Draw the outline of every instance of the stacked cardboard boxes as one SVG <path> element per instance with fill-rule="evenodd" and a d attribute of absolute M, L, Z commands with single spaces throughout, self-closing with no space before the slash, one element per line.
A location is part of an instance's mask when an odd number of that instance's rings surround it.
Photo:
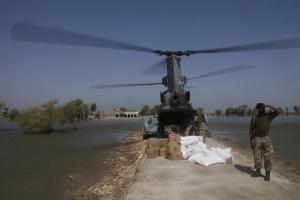
<path fill-rule="evenodd" d="M 155 158 L 159 156 L 164 156 L 164 150 L 162 149 L 165 149 L 168 143 L 168 139 L 166 138 L 150 138 L 149 140 L 148 138 L 147 153 L 147 157 L 153 159 L 151 158 Z"/>
<path fill-rule="evenodd" d="M 172 133 L 174 134 L 169 134 L 169 138 L 152 138 L 148 139 L 147 143 L 147 157 L 151 159 L 161 156 L 171 160 L 179 160 L 183 159 L 182 154 L 180 148 L 180 136 L 181 135 L 177 134 Z"/>

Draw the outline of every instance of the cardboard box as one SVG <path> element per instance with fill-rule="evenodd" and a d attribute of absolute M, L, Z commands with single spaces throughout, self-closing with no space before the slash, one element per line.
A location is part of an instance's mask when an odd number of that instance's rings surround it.
<path fill-rule="evenodd" d="M 179 144 L 180 144 L 180 139 L 181 139 L 179 134 L 170 134 L 168 135 L 169 139 L 169 144 L 171 142 L 175 142 Z"/>
<path fill-rule="evenodd" d="M 182 160 L 183 158 L 182 153 L 180 152 L 176 152 L 178 153 L 167 154 L 167 159 L 172 160 Z"/>
<path fill-rule="evenodd" d="M 169 143 L 167 147 L 167 151 L 168 153 L 179 152 L 180 150 L 180 145 L 177 143 L 171 142 L 173 143 Z"/>
<path fill-rule="evenodd" d="M 153 148 L 166 148 L 168 143 L 168 139 L 166 138 L 151 138 L 149 139 L 148 140 L 148 148 L 152 149 Z"/>
<path fill-rule="evenodd" d="M 160 148 L 167 148 L 168 142 L 169 144 L 168 138 L 163 138 L 159 139 L 159 144 Z"/>
<path fill-rule="evenodd" d="M 166 157 L 167 155 L 167 148 L 160 148 L 159 151 L 159 156 L 162 157 Z"/>
<path fill-rule="evenodd" d="M 150 149 L 148 147 L 147 152 L 147 158 L 152 159 L 157 158 L 155 157 L 159 157 L 160 150 L 159 152 L 160 149 L 158 148 L 154 148 Z"/>
<path fill-rule="evenodd" d="M 151 138 L 147 140 L 148 142 L 148 148 L 151 149 L 155 148 L 159 148 L 159 146 L 158 139 L 156 138 Z"/>

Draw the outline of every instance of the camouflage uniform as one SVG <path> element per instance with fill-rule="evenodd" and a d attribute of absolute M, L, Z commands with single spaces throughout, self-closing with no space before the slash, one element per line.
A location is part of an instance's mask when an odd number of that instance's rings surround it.
<path fill-rule="evenodd" d="M 271 140 L 269 136 L 269 130 L 271 121 L 280 113 L 276 112 L 269 112 L 271 113 L 262 114 L 258 114 L 253 117 L 251 121 L 249 134 L 251 147 L 253 150 L 255 166 L 254 165 L 255 169 L 259 169 L 262 168 L 262 156 L 264 159 L 264 166 L 266 171 L 271 171 L 272 166 L 272 162 L 273 148 Z"/>
<path fill-rule="evenodd" d="M 264 166 L 266 171 L 271 171 L 272 166 L 272 162 L 273 148 L 271 140 L 269 136 L 264 136 L 266 137 L 256 137 L 254 143 L 255 141 L 253 153 L 254 155 L 255 169 L 259 169 L 262 168 L 262 155 L 264 158 Z"/>

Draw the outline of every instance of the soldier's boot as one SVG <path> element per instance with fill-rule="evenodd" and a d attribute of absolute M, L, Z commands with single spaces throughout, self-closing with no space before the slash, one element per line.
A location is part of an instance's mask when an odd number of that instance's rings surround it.
<path fill-rule="evenodd" d="M 270 181 L 270 171 L 266 171 L 266 175 L 264 179 L 266 181 Z"/>
<path fill-rule="evenodd" d="M 261 171 L 261 169 L 256 169 L 255 173 L 251 176 L 254 177 L 258 177 L 262 176 Z"/>

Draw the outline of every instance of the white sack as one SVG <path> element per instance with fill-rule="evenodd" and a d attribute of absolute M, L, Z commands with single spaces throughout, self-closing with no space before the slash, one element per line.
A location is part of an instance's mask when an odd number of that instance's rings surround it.
<path fill-rule="evenodd" d="M 186 146 L 184 147 L 188 147 L 188 146 L 200 143 L 203 143 L 203 136 L 188 136 L 184 137 L 181 137 L 181 145 Z"/>
<path fill-rule="evenodd" d="M 220 148 L 211 148 L 202 142 L 202 137 L 200 136 L 188 136 L 184 137 L 181 137 L 181 150 L 185 159 L 187 159 L 192 162 L 207 166 L 214 164 L 217 164 L 232 163 L 232 159 L 231 148 L 222 149 Z"/>

